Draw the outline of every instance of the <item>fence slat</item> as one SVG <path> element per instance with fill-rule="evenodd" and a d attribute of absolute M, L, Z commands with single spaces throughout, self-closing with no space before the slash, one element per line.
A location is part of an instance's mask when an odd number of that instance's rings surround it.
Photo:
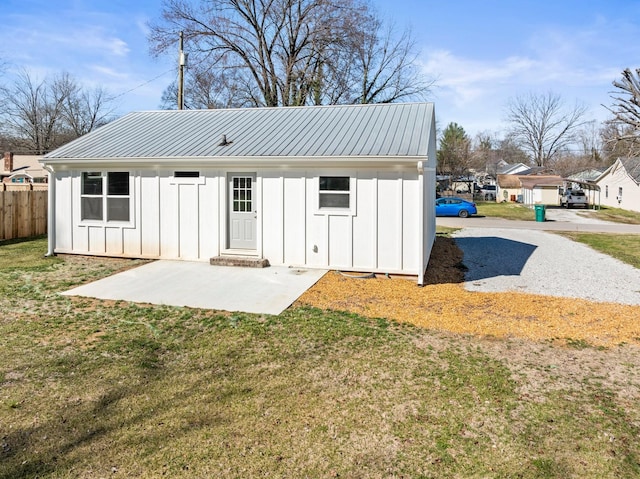
<path fill-rule="evenodd" d="M 34 236 L 47 233 L 47 216 L 48 194 L 46 190 L 0 191 L 0 240 Z"/>

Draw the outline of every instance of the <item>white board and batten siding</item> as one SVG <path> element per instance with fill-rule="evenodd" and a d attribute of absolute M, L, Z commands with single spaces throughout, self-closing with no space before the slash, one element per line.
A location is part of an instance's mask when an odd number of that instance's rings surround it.
<path fill-rule="evenodd" d="M 432 103 L 359 105 L 196 111 L 133 112 L 46 155 L 41 163 L 51 172 L 49 252 L 206 261 L 215 256 L 244 253 L 269 260 L 270 264 L 416 275 L 421 283 L 435 237 L 435 117 Z M 83 182 L 92 183 L 83 173 L 100 172 L 106 185 L 113 177 L 122 184 L 125 170 L 129 175 L 129 188 L 115 193 L 129 198 L 128 222 L 102 216 L 102 221 L 82 220 L 81 205 L 97 205 L 90 196 L 103 194 L 103 207 L 123 208 L 122 197 L 110 204 L 109 193 L 85 193 L 83 202 Z M 236 188 L 229 187 L 234 175 L 253 177 L 250 205 L 234 210 Z M 339 199 L 329 199 L 325 185 L 323 201 L 339 201 L 331 207 L 319 207 L 320 181 L 332 181 L 343 185 L 347 178 L 349 201 L 345 207 L 344 188 L 338 188 Z M 229 239 L 239 221 L 248 224 L 240 241 Z"/>
<path fill-rule="evenodd" d="M 279 171 L 263 171 L 261 177 L 262 209 L 262 254 L 273 264 L 300 265 L 322 268 L 332 268 L 353 271 L 379 271 L 412 274 L 418 274 L 419 237 L 418 176 L 416 170 L 403 173 L 361 169 L 356 172 L 287 170 L 284 174 Z M 326 175 L 350 175 L 355 186 L 352 190 L 354 206 L 349 212 L 325 211 L 318 208 L 317 178 Z"/>
<path fill-rule="evenodd" d="M 257 254 L 268 259 L 273 264 L 325 268 L 329 267 L 353 271 L 380 271 L 392 273 L 418 274 L 419 236 L 418 228 L 419 198 L 417 170 L 403 172 L 366 169 L 351 171 L 275 170 L 257 170 L 256 192 L 258 200 L 258 237 Z M 133 257 L 194 260 L 206 261 L 224 252 L 226 242 L 225 219 L 227 204 L 226 173 L 216 170 L 202 170 L 200 179 L 173 179 L 171 171 L 132 171 L 131 218 L 129 224 L 108 226 L 81 221 L 76 192 L 80 190 L 81 170 L 57 174 L 56 216 L 58 220 L 56 231 L 57 252 Z M 318 208 L 318 179 L 319 175 L 346 175 L 353 178 L 353 208 L 347 212 L 331 211 L 325 212 Z"/>

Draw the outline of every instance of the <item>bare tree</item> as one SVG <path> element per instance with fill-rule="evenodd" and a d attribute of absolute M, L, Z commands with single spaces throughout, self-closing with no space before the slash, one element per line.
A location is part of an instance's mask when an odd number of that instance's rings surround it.
<path fill-rule="evenodd" d="M 640 140 L 639 142 L 632 126 L 618 122 L 610 121 L 604 124 L 600 131 L 600 135 L 602 143 L 602 151 L 608 163 L 613 163 L 618 157 L 634 157 L 640 155 Z"/>
<path fill-rule="evenodd" d="M 52 149 L 58 140 L 57 136 L 61 132 L 55 127 L 61 121 L 63 105 L 72 87 L 69 83 L 69 78 L 64 75 L 55 79 L 51 84 L 33 79 L 28 72 L 24 71 L 19 74 L 16 82 L 5 91 L 6 113 L 6 123 L 15 136 L 23 140 L 26 147 L 36 154 L 42 154 Z"/>
<path fill-rule="evenodd" d="M 76 85 L 63 104 L 63 118 L 73 137 L 79 137 L 112 120 L 114 111 L 112 106 L 113 98 L 103 87 L 99 87 L 89 90 L 84 90 Z"/>
<path fill-rule="evenodd" d="M 391 30 L 382 30 L 383 25 L 373 14 L 369 4 L 360 0 L 219 0 L 214 2 L 202 0 L 164 0 L 161 22 L 151 25 L 150 41 L 155 55 L 174 49 L 179 30 L 183 32 L 190 54 L 190 63 L 199 65 L 199 71 L 210 71 L 216 78 L 229 80 L 228 91 L 233 93 L 233 104 L 258 106 L 286 106 L 312 104 L 392 101 L 424 93 L 430 84 L 421 80 L 414 64 L 413 43 L 408 32 L 395 41 Z"/>
<path fill-rule="evenodd" d="M 532 161 L 538 166 L 551 166 L 557 155 L 575 141 L 577 131 L 584 123 L 583 119 L 587 111 L 586 107 L 577 103 L 572 108 L 565 108 L 564 102 L 560 96 L 550 92 L 546 94 L 530 94 L 512 99 L 507 104 L 507 121 L 511 124 L 510 137 L 516 141 L 518 145 L 530 155 Z"/>
<path fill-rule="evenodd" d="M 12 84 L 2 89 L 1 95 L 6 106 L 3 113 L 4 123 L 8 132 L 21 147 L 37 154 L 43 154 L 107 122 L 106 106 L 108 103 L 108 95 L 101 89 L 86 93 L 68 73 L 62 73 L 49 80 L 37 80 L 26 71 L 22 71 Z"/>
<path fill-rule="evenodd" d="M 204 109 L 227 108 L 250 106 L 253 102 L 248 98 L 244 97 L 238 87 L 239 79 L 234 77 L 234 71 L 213 69 L 207 68 L 202 62 L 186 69 L 185 82 L 190 86 L 185 91 L 184 106 L 188 109 Z M 165 109 L 176 109 L 178 92 L 177 82 L 172 82 L 163 93 L 161 107 Z"/>
<path fill-rule="evenodd" d="M 608 109 L 614 114 L 614 121 L 627 125 L 632 126 L 631 133 L 635 139 L 640 133 L 640 68 L 635 69 L 635 74 L 631 69 L 627 68 L 622 73 L 622 79 L 614 81 L 613 84 L 619 91 L 616 92 L 616 96 L 612 96 L 614 103 L 613 107 Z"/>
<path fill-rule="evenodd" d="M 632 154 L 640 154 L 640 68 L 636 68 L 633 72 L 629 67 L 622 72 L 622 79 L 613 81 L 613 86 L 618 89 L 611 95 L 615 103 L 610 107 L 606 107 L 613 115 L 611 122 L 613 124 L 607 133 L 616 133 L 607 137 L 607 142 L 613 150 L 628 150 Z M 621 143 L 617 146 L 611 143 Z"/>
<path fill-rule="evenodd" d="M 351 38 L 351 48 L 354 54 L 353 68 L 349 69 L 353 77 L 352 98 L 351 103 L 389 103 L 407 98 L 421 98 L 427 93 L 434 81 L 427 81 L 417 69 L 415 47 L 410 31 L 406 29 L 396 38 L 393 26 L 386 27 L 381 19 L 372 14 L 363 23 L 361 31 L 354 31 Z"/>

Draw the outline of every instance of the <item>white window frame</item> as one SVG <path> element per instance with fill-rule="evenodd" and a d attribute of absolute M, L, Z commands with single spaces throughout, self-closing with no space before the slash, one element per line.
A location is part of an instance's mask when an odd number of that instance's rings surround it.
<path fill-rule="evenodd" d="M 356 203 L 357 193 L 356 189 L 357 183 L 357 179 L 353 172 L 330 172 L 321 174 L 313 178 L 314 182 L 315 210 L 314 214 L 319 215 L 344 216 L 355 216 L 357 207 Z M 349 207 L 320 207 L 320 196 L 323 194 L 344 194 L 349 193 Z M 320 190 L 320 177 L 349 178 L 349 190 Z"/>
<path fill-rule="evenodd" d="M 80 172 L 80 197 L 78 212 L 80 219 L 80 225 L 125 226 L 133 226 L 134 222 L 133 194 L 134 188 L 133 175 L 131 171 L 127 170 L 107 170 L 87 169 Z M 111 173 L 127 173 L 129 180 L 129 190 L 127 195 L 108 195 L 108 175 Z M 128 199 L 129 216 L 128 220 L 107 220 L 108 210 L 108 199 Z M 83 198 L 102 198 L 102 219 L 83 219 L 82 214 L 82 204 Z M 84 176 L 86 173 L 93 173 L 100 174 L 102 181 L 102 193 L 98 195 L 88 194 L 83 194 Z"/>

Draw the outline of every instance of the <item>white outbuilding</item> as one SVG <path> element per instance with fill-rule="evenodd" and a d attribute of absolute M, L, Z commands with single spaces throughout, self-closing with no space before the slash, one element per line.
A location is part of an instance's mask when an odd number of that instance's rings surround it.
<path fill-rule="evenodd" d="M 269 260 L 271 264 L 347 271 L 415 275 L 422 284 L 435 236 L 435 188 L 436 142 L 434 110 L 431 103 L 134 112 L 108 124 L 46 155 L 41 161 L 49 173 L 49 255 L 54 253 L 206 261 L 213 257 L 238 256 Z"/>

